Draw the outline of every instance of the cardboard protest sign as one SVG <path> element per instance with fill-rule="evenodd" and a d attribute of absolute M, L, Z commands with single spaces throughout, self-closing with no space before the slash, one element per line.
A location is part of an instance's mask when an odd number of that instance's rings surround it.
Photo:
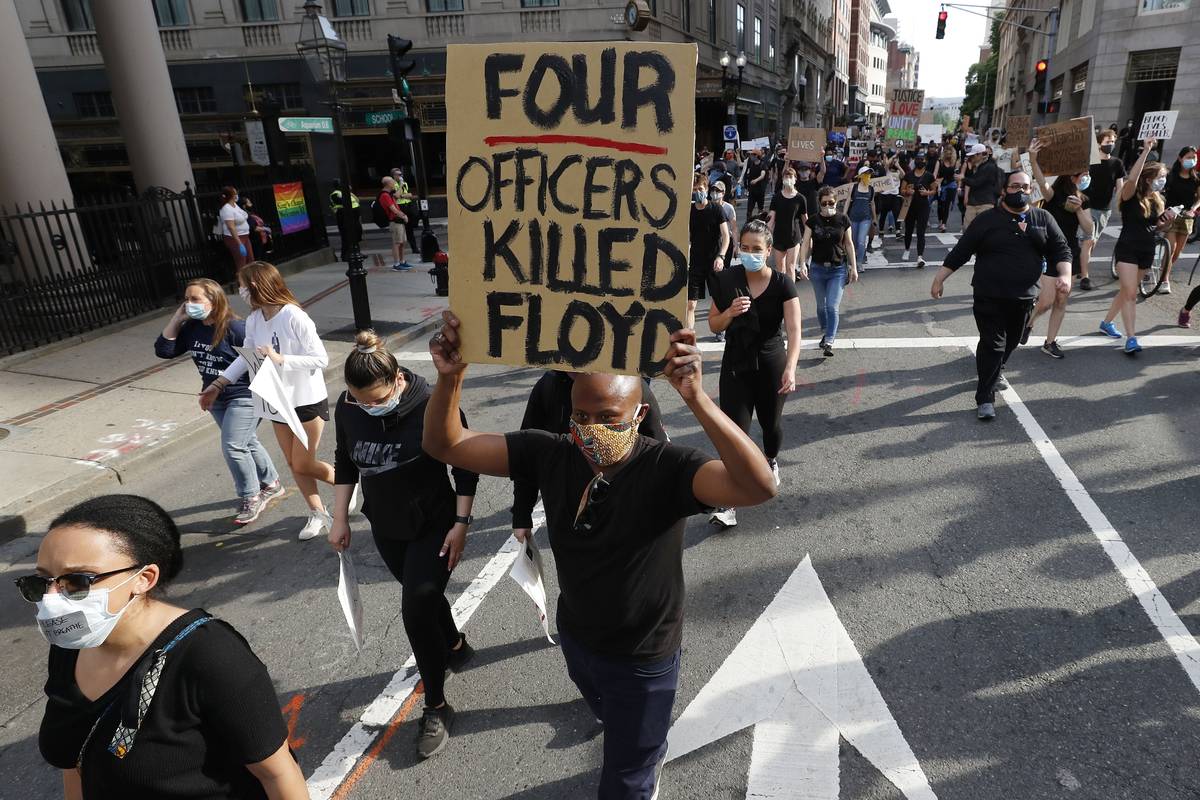
<path fill-rule="evenodd" d="M 848 158 L 849 163 L 857 163 L 865 159 L 867 151 L 869 146 L 867 141 L 862 140 L 852 140 L 848 142 L 849 153 Z"/>
<path fill-rule="evenodd" d="M 1002 172 L 1012 172 L 1012 158 L 1015 152 L 1015 148 L 993 148 L 993 157 Z"/>
<path fill-rule="evenodd" d="M 1143 117 L 1137 140 L 1143 141 L 1148 138 L 1153 137 L 1161 141 L 1171 139 L 1179 112 L 1174 110 L 1145 113 Z"/>
<path fill-rule="evenodd" d="M 914 141 L 917 134 L 925 92 L 918 89 L 893 89 L 891 93 L 886 138 L 890 140 L 903 140 L 909 142 Z"/>
<path fill-rule="evenodd" d="M 769 137 L 761 137 L 751 140 L 743 141 L 741 148 L 744 151 L 748 151 L 756 149 L 767 150 L 770 148 L 770 141 Z"/>
<path fill-rule="evenodd" d="M 848 202 L 850 199 L 853 187 L 853 183 L 845 183 L 834 188 L 834 198 L 839 204 Z"/>
<path fill-rule="evenodd" d="M 447 71 L 449 240 L 457 265 L 450 275 L 450 305 L 461 320 L 461 354 L 466 362 L 512 364 L 597 372 L 658 374 L 665 362 L 670 333 L 680 328 L 686 307 L 697 49 L 695 45 L 648 42 L 509 44 L 449 45 Z"/>
<path fill-rule="evenodd" d="M 893 176 L 881 176 L 883 177 L 874 178 L 870 181 L 870 185 L 877 193 L 894 192 L 899 191 L 899 183 Z"/>
<path fill-rule="evenodd" d="M 919 124 L 917 132 L 918 140 L 926 142 L 931 141 L 940 142 L 945 132 L 944 126 L 940 124 Z"/>
<path fill-rule="evenodd" d="M 1093 136 L 1091 140 L 1091 149 L 1090 164 L 1098 164 L 1102 162 L 1098 141 L 1096 136 Z M 1072 118 L 1078 120 L 1086 120 L 1090 123 L 1093 118 L 1091 117 L 1082 117 L 1080 118 Z"/>
<path fill-rule="evenodd" d="M 818 162 L 822 160 L 827 136 L 826 129 L 793 127 L 789 129 L 787 159 L 795 161 Z"/>
<path fill-rule="evenodd" d="M 1038 127 L 1035 131 L 1035 136 L 1043 145 L 1038 155 L 1039 164 L 1045 174 L 1064 175 L 1073 175 L 1087 170 L 1090 163 L 1094 139 L 1092 117 L 1085 117 Z"/>
<path fill-rule="evenodd" d="M 1006 143 L 1011 147 L 1019 149 L 1023 149 L 1028 147 L 1030 141 L 1031 121 L 1031 116 L 1025 115 L 1023 116 L 1012 116 L 1008 117 L 1007 128 L 1007 136 Z"/>

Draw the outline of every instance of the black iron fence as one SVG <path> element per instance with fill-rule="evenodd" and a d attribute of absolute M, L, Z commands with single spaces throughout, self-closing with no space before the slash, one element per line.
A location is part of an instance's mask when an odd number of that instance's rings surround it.
<path fill-rule="evenodd" d="M 189 187 L 181 193 L 155 188 L 138 197 L 112 197 L 73 208 L 53 204 L 0 209 L 0 355 L 10 354 L 72 336 L 177 302 L 187 281 L 206 276 L 226 285 L 233 280 L 233 265 L 215 226 L 220 194 L 196 193 Z M 272 231 L 272 243 L 264 257 L 279 262 L 326 246 L 326 233 L 315 180 L 307 175 L 283 183 L 288 206 L 276 208 L 276 186 L 245 187 L 242 194 L 253 198 L 255 211 Z"/>

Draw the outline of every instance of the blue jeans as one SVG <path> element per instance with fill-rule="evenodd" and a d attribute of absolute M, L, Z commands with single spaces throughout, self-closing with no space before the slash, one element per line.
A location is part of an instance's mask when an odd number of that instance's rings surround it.
<path fill-rule="evenodd" d="M 856 264 L 861 267 L 865 262 L 867 254 L 866 252 L 872 219 L 868 216 L 865 220 L 857 221 L 851 220 L 851 231 L 856 257 Z"/>
<path fill-rule="evenodd" d="M 680 651 L 662 661 L 643 664 L 626 662 L 595 654 L 560 630 L 561 647 L 570 676 L 594 715 L 604 723 L 603 760 L 598 795 L 599 800 L 649 800 L 655 786 L 655 766 L 664 753 L 679 676 Z"/>
<path fill-rule="evenodd" d="M 278 479 L 276 470 L 268 454 L 256 435 L 256 430 L 259 420 L 255 413 L 253 399 L 249 397 L 215 401 L 210 412 L 221 430 L 221 441 L 222 451 L 228 467 L 233 477 L 238 496 L 243 499 L 253 496 L 259 492 L 261 486 L 273 483 Z"/>
<path fill-rule="evenodd" d="M 847 278 L 848 271 L 845 265 L 831 267 L 814 265 L 809 268 L 809 280 L 812 285 L 817 308 L 817 318 L 827 343 L 833 343 L 836 337 L 839 323 L 839 308 Z"/>

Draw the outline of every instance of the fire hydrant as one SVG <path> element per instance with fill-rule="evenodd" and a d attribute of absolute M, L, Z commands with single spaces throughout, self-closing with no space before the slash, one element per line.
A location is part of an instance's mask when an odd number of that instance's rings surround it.
<path fill-rule="evenodd" d="M 443 251 L 439 251 L 433 256 L 434 267 L 429 270 L 432 279 L 435 283 L 435 292 L 437 296 L 448 296 L 449 292 L 448 279 L 448 254 Z"/>

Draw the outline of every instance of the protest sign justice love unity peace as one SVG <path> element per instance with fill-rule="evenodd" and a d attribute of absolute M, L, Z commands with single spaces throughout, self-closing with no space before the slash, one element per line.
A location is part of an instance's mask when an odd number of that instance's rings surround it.
<path fill-rule="evenodd" d="M 467 362 L 543 366 L 585 371 L 655 374 L 661 372 L 672 331 L 679 329 L 686 306 L 688 239 L 693 148 L 696 47 L 692 45 L 625 43 L 524 43 L 513 45 L 461 45 L 448 47 L 448 162 L 451 252 L 456 255 L 450 273 L 451 305 L 461 320 L 462 354 Z"/>

